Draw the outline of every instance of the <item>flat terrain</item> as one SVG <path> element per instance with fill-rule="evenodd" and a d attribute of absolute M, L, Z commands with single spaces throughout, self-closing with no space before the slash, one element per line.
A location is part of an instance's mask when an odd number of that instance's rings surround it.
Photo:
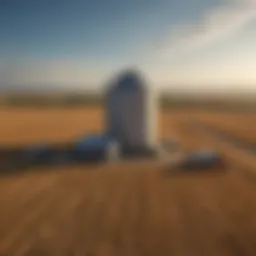
<path fill-rule="evenodd" d="M 211 114 L 207 113 L 203 112 L 205 113 L 194 113 L 194 118 L 205 123 L 217 128 L 225 132 L 228 132 L 240 139 L 242 139 L 248 142 L 252 142 L 256 144 L 256 114 L 247 114 L 243 113 L 237 114 L 215 113 Z"/>
<path fill-rule="evenodd" d="M 93 109 L 89 108 L 81 109 L 44 109 L 22 108 L 23 109 L 15 108 L 9 109 L 0 109 L 1 124 L 0 131 L 0 146 L 24 146 L 42 142 L 61 143 L 71 141 L 84 135 L 101 131 L 104 123 L 102 110 L 97 108 Z"/>
<path fill-rule="evenodd" d="M 255 156 L 246 157 L 246 154 L 212 137 L 190 128 L 187 124 L 187 120 L 215 120 L 217 114 L 186 111 L 166 111 L 160 114 L 160 128 L 159 137 L 174 137 L 179 139 L 186 152 L 201 147 L 211 146 L 225 153 L 229 166 L 225 172 L 218 170 L 200 173 L 173 173 L 171 166 L 164 166 L 157 163 L 135 163 L 101 166 L 85 166 L 63 167 L 31 170 L 25 173 L 0 177 L 0 255 L 108 255 L 146 255 L 184 255 L 188 256 L 223 255 L 256 255 L 256 163 Z M 104 122 L 102 109 L 46 110 L 25 110 L 0 110 L 0 118 L 4 121 L 0 129 L 0 145 L 9 146 L 23 146 L 47 140 L 56 143 L 71 141 L 84 134 L 102 131 Z M 247 119 L 256 118 L 253 114 Z M 236 114 L 231 117 L 236 120 Z"/>

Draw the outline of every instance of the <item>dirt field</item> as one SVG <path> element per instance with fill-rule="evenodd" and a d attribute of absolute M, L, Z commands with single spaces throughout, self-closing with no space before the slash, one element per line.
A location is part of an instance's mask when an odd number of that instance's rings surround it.
<path fill-rule="evenodd" d="M 217 128 L 223 130 L 224 132 L 228 132 L 235 136 L 239 139 L 242 139 L 248 142 L 251 142 L 256 143 L 256 114 L 254 113 L 247 114 L 243 113 L 237 114 L 216 113 L 211 114 L 203 112 L 204 113 L 193 113 L 193 118 L 195 118 L 198 120 Z"/>
<path fill-rule="evenodd" d="M 168 166 L 162 167 L 157 164 L 135 163 L 104 166 L 75 166 L 71 168 L 39 169 L 24 173 L 0 178 L 0 255 L 88 255 L 92 256 L 119 255 L 182 255 L 186 256 L 231 255 L 256 255 L 256 173 L 256 161 L 253 155 L 249 160 L 241 153 L 209 137 L 187 127 L 185 120 L 194 119 L 200 114 L 187 111 L 168 111 L 160 115 L 160 128 L 159 137 L 177 137 L 187 151 L 200 147 L 213 146 L 227 154 L 230 168 L 225 172 L 215 171 L 207 173 L 178 173 L 166 172 Z M 70 141 L 84 134 L 103 130 L 103 113 L 100 109 L 48 110 L 0 110 L 0 118 L 4 121 L 0 129 L 0 145 L 9 146 L 22 146 L 46 140 L 57 143 Z M 211 116 L 204 113 L 206 120 L 211 120 Z M 232 157 L 235 153 L 234 162 Z"/>
<path fill-rule="evenodd" d="M 21 146 L 44 142 L 59 143 L 71 141 L 85 134 L 98 132 L 103 129 L 103 111 L 99 109 L 69 109 L 71 110 L 63 109 L 25 109 L 27 108 L 17 109 L 13 108 L 11 109 L 0 109 L 1 124 L 0 131 L 0 145 L 11 146 Z"/>

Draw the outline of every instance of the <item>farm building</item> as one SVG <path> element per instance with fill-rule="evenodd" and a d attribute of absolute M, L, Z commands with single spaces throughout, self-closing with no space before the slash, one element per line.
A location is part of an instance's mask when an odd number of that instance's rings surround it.
<path fill-rule="evenodd" d="M 158 138 L 157 137 L 157 94 L 155 90 L 147 85 L 145 80 L 135 70 L 130 70 L 123 73 L 119 76 L 108 86 L 106 94 L 106 112 L 107 132 L 109 136 L 119 142 L 121 149 L 124 153 L 138 154 L 140 152 L 149 152 L 156 147 Z"/>
<path fill-rule="evenodd" d="M 107 137 L 103 135 L 90 135 L 92 136 L 88 136 L 85 138 L 80 140 L 76 145 L 75 150 L 74 148 L 75 159 L 79 161 L 101 161 L 105 160 L 108 161 L 117 160 L 119 156 L 119 150 L 118 145 L 115 141 L 111 141 L 110 138 Z"/>

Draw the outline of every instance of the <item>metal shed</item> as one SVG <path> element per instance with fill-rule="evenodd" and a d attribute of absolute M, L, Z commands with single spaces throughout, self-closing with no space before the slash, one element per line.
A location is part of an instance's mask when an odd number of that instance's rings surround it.
<path fill-rule="evenodd" d="M 76 145 L 74 149 L 74 156 L 76 160 L 81 161 L 87 162 L 88 161 L 108 161 L 117 160 L 119 156 L 119 152 L 118 143 L 117 143 L 106 136 L 104 135 L 91 135 L 89 136 L 79 140 Z"/>

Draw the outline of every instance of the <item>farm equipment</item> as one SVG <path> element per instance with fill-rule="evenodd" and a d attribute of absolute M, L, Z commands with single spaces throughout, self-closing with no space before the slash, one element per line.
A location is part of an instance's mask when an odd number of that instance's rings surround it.
<path fill-rule="evenodd" d="M 221 170 L 225 169 L 227 164 L 225 158 L 219 153 L 214 151 L 208 150 L 201 150 L 194 153 L 192 153 L 184 157 L 182 161 L 177 165 L 178 170 L 189 171 L 200 171 L 217 170 Z"/>

